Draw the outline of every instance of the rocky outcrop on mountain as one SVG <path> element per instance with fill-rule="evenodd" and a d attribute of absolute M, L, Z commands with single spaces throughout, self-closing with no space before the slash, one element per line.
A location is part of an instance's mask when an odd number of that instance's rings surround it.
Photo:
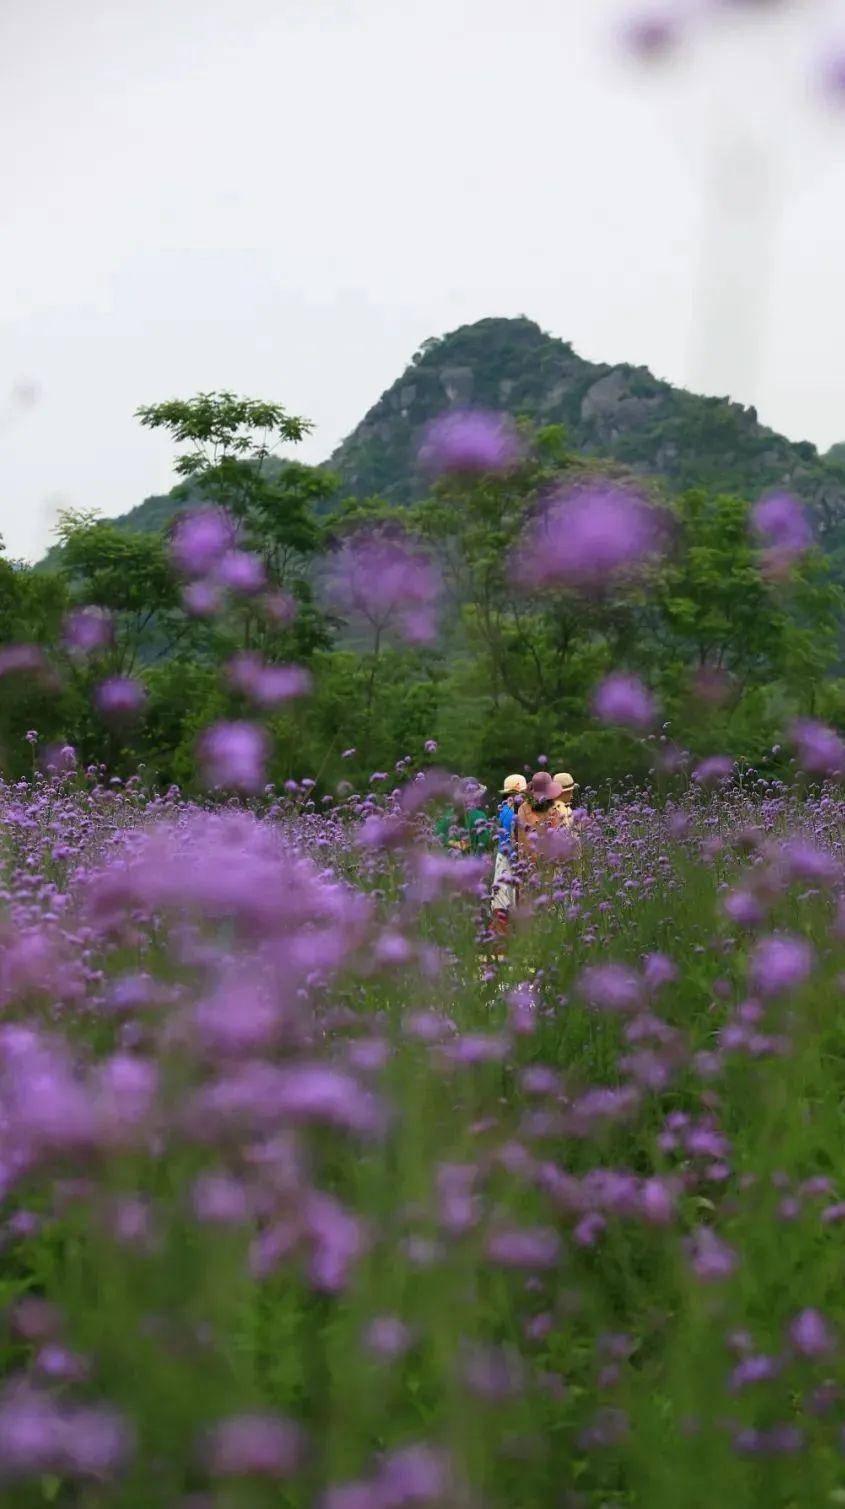
<path fill-rule="evenodd" d="M 821 458 L 812 443 L 791 441 L 760 424 L 756 411 L 724 398 L 700 397 L 663 382 L 642 366 L 596 364 L 579 357 L 568 343 L 550 336 L 531 320 L 488 318 L 422 345 L 403 375 L 387 390 L 329 460 L 348 490 L 359 495 L 380 494 L 405 503 L 423 494 L 426 482 L 415 462 L 420 433 L 429 420 L 448 407 L 472 405 L 503 409 L 543 424 L 562 423 L 575 450 L 615 459 L 634 474 L 663 477 L 672 489 L 699 484 L 753 496 L 773 487 L 791 487 L 814 509 L 822 535 L 845 534 L 845 461 L 837 451 Z"/>

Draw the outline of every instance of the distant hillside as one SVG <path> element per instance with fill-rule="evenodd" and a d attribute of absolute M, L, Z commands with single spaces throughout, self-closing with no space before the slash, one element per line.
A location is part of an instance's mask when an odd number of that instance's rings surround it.
<path fill-rule="evenodd" d="M 663 477 L 673 489 L 699 484 L 752 496 L 777 485 L 791 488 L 814 510 L 820 534 L 832 551 L 845 545 L 845 446 L 835 446 L 823 458 L 809 441 L 791 441 L 760 424 L 755 411 L 725 398 L 699 397 L 656 378 L 643 366 L 594 364 L 578 356 L 569 344 L 545 333 L 535 322 L 524 318 L 489 318 L 425 342 L 406 369 L 326 463 L 340 476 L 345 492 L 360 496 L 379 494 L 401 503 L 421 497 L 426 483 L 415 462 L 419 433 L 427 421 L 450 406 L 473 405 L 505 410 L 544 423 L 563 423 L 575 450 L 613 458 L 637 474 Z M 186 501 L 182 488 L 169 494 L 150 497 L 117 521 L 124 528 L 143 531 L 165 528 Z"/>
<path fill-rule="evenodd" d="M 190 500 L 183 483 L 166 494 L 150 496 L 125 514 L 108 521 L 116 527 L 140 533 L 155 533 L 166 530 L 176 515 Z M 39 564 L 40 568 L 55 568 L 60 560 L 62 548 L 59 544 L 54 544 Z"/>
<path fill-rule="evenodd" d="M 755 410 L 722 398 L 699 397 L 657 379 L 644 366 L 592 364 L 528 319 L 489 318 L 424 344 L 402 376 L 380 399 L 329 460 L 332 467 L 355 494 L 383 493 L 399 501 L 411 501 L 425 489 L 415 462 L 418 435 L 425 422 L 451 404 L 490 407 L 526 415 L 541 423 L 563 423 L 576 450 L 612 457 L 636 473 L 663 477 L 675 489 L 697 484 L 754 495 L 778 484 L 794 489 L 817 513 L 820 531 L 845 531 L 845 459 L 839 446 L 823 459 L 809 441 L 789 441 L 759 423 Z"/>

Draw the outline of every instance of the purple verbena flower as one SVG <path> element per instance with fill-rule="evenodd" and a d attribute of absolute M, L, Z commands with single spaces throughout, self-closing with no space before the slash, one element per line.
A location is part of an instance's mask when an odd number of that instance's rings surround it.
<path fill-rule="evenodd" d="M 646 955 L 643 966 L 643 977 L 646 987 L 650 994 L 655 995 L 666 986 L 675 983 L 679 976 L 678 968 L 667 955 L 657 952 Z"/>
<path fill-rule="evenodd" d="M 112 616 L 104 609 L 94 606 L 87 606 L 72 610 L 65 619 L 63 629 L 64 642 L 72 652 L 81 656 L 89 655 L 107 648 L 112 642 L 114 635 L 114 625 Z"/>
<path fill-rule="evenodd" d="M 395 1360 L 405 1355 L 412 1344 L 412 1334 L 409 1327 L 395 1316 L 381 1316 L 373 1319 L 368 1325 L 364 1334 L 364 1344 L 367 1350 L 375 1356 L 385 1360 Z"/>
<path fill-rule="evenodd" d="M 537 590 L 566 588 L 601 593 L 639 574 L 664 552 L 665 523 L 655 509 L 636 496 L 610 484 L 594 484 L 555 495 L 528 525 L 516 554 L 515 574 L 524 587 Z"/>
<path fill-rule="evenodd" d="M 730 1376 L 729 1385 L 732 1391 L 737 1392 L 751 1385 L 770 1381 L 778 1377 L 783 1367 L 782 1360 L 763 1354 L 745 1356 L 734 1368 Z"/>
<path fill-rule="evenodd" d="M 127 676 L 114 676 L 100 683 L 95 692 L 95 702 L 99 712 L 103 718 L 116 723 L 130 721 L 139 715 L 144 705 L 147 694 L 145 688 L 137 681 Z"/>
<path fill-rule="evenodd" d="M 762 548 L 761 563 L 765 572 L 775 578 L 782 578 L 813 544 L 813 533 L 808 517 L 799 501 L 788 493 L 775 493 L 760 500 L 751 511 L 751 527 Z"/>
<path fill-rule="evenodd" d="M 178 570 L 188 576 L 202 577 L 210 574 L 233 545 L 235 536 L 233 522 L 223 510 L 215 508 L 197 509 L 181 517 L 175 525 L 171 538 L 171 555 Z"/>
<path fill-rule="evenodd" d="M 186 584 L 182 591 L 181 598 L 185 611 L 192 616 L 198 618 L 209 618 L 219 612 L 223 604 L 223 594 L 221 589 L 215 582 L 205 579 L 197 579 Z"/>
<path fill-rule="evenodd" d="M 267 735 L 261 726 L 246 722 L 234 721 L 215 724 L 202 735 L 199 746 L 199 753 L 207 785 L 211 787 L 253 792 L 261 791 L 265 779 L 264 772 L 268 751 Z"/>
<path fill-rule="evenodd" d="M 262 560 L 257 556 L 249 552 L 238 550 L 230 550 L 216 564 L 214 573 L 216 582 L 239 596 L 254 596 L 262 590 L 266 583 L 266 571 Z"/>
<path fill-rule="evenodd" d="M 227 1226 L 237 1226 L 247 1224 L 251 1214 L 249 1195 L 242 1181 L 224 1173 L 206 1172 L 195 1181 L 191 1196 L 192 1207 L 197 1220 L 203 1224 Z"/>
<path fill-rule="evenodd" d="M 723 784 L 732 777 L 734 769 L 734 761 L 728 756 L 717 755 L 708 757 L 700 762 L 693 771 L 692 778 L 695 783 L 703 787 Z"/>
<path fill-rule="evenodd" d="M 507 1268 L 524 1269 L 531 1271 L 540 1271 L 556 1266 L 560 1252 L 560 1241 L 553 1229 L 542 1227 L 529 1228 L 513 1227 L 496 1231 L 488 1239 L 486 1247 L 487 1256 L 495 1263 Z"/>
<path fill-rule="evenodd" d="M 609 963 L 609 964 L 590 966 L 582 972 L 580 980 L 580 989 L 588 1004 L 604 1010 L 622 1012 L 633 1010 L 642 1004 L 643 992 L 642 980 L 634 970 L 624 965 Z"/>
<path fill-rule="evenodd" d="M 378 634 L 389 630 L 412 643 L 428 643 L 436 636 L 436 611 L 441 589 L 440 576 L 431 559 L 418 543 L 404 534 L 362 530 L 344 542 L 331 561 L 328 579 L 328 594 L 333 604 L 346 614 L 366 621 Z"/>
<path fill-rule="evenodd" d="M 435 476 L 454 475 L 480 475 L 507 471 L 519 464 L 524 452 L 515 426 L 509 416 L 482 410 L 457 410 L 442 415 L 430 423 L 424 433 L 418 452 L 418 459 L 422 468 Z"/>
<path fill-rule="evenodd" d="M 695 1274 L 704 1281 L 716 1281 L 728 1278 L 735 1270 L 738 1264 L 737 1253 L 709 1227 L 701 1226 L 694 1231 L 688 1243 L 690 1262 Z"/>
<path fill-rule="evenodd" d="M 637 678 L 623 673 L 613 673 L 603 680 L 594 693 L 592 706 L 595 716 L 604 723 L 620 725 L 642 733 L 653 727 L 658 715 L 656 702 L 653 696 Z"/>
<path fill-rule="evenodd" d="M 444 1501 L 449 1490 L 451 1475 L 448 1460 L 441 1451 L 423 1444 L 413 1444 L 392 1451 L 383 1460 L 377 1478 L 380 1505 L 387 1509 L 435 1509 Z"/>
<path fill-rule="evenodd" d="M 275 707 L 285 702 L 308 694 L 312 686 L 312 678 L 307 668 L 295 664 L 281 665 L 266 665 L 258 655 L 242 652 L 229 662 L 228 673 L 231 684 L 260 707 Z"/>
<path fill-rule="evenodd" d="M 655 8 L 629 17 L 623 28 L 622 38 L 625 49 L 636 59 L 649 63 L 665 58 L 675 46 L 679 37 L 679 18 L 667 8 Z"/>
<path fill-rule="evenodd" d="M 822 723 L 807 719 L 798 719 L 793 722 L 790 729 L 790 737 L 796 749 L 799 763 L 802 770 L 809 774 L 833 777 L 841 777 L 845 772 L 845 744 L 839 735 Z"/>
<path fill-rule="evenodd" d="M 291 1477 L 297 1470 L 302 1459 L 303 1434 L 299 1426 L 282 1417 L 267 1413 L 236 1415 L 222 1421 L 209 1432 L 203 1445 L 202 1456 L 212 1475 L 223 1478 L 258 1477 L 277 1479 Z"/>
<path fill-rule="evenodd" d="M 751 984 L 757 994 L 764 998 L 768 998 L 789 992 L 804 984 L 812 972 L 814 961 L 814 952 L 807 940 L 792 934 L 775 934 L 760 940 L 752 953 L 749 970 Z"/>
<path fill-rule="evenodd" d="M 816 1358 L 828 1355 L 835 1347 L 835 1338 L 828 1322 L 818 1309 L 809 1308 L 800 1312 L 792 1321 L 789 1328 L 789 1338 L 796 1352 L 806 1358 Z"/>
<path fill-rule="evenodd" d="M 763 923 L 766 913 L 763 904 L 753 892 L 745 889 L 736 889 L 727 893 L 723 898 L 722 906 L 726 916 L 739 927 L 751 930 L 755 929 Z"/>

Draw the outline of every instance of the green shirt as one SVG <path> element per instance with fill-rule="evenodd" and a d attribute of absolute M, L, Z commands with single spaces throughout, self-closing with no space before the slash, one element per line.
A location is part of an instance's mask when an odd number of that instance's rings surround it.
<path fill-rule="evenodd" d="M 488 849 L 491 843 L 491 835 L 487 815 L 481 808 L 468 809 L 462 821 L 454 810 L 447 811 L 435 825 L 436 836 L 445 847 L 454 847 L 468 848 L 471 853 L 476 854 Z"/>
<path fill-rule="evenodd" d="M 465 822 L 469 836 L 469 848 L 472 853 L 479 853 L 491 847 L 492 836 L 487 815 L 481 808 L 474 808 L 467 811 Z"/>

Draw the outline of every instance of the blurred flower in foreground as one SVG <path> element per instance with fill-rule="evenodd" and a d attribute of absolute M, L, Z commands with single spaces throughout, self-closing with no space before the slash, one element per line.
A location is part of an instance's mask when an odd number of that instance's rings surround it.
<path fill-rule="evenodd" d="M 444 1501 L 451 1486 L 447 1459 L 438 1451 L 422 1444 L 415 1444 L 395 1450 L 386 1456 L 381 1465 L 377 1483 L 378 1495 L 374 1501 L 388 1509 L 401 1509 L 405 1506 L 434 1504 Z"/>
<path fill-rule="evenodd" d="M 803 771 L 809 774 L 836 777 L 842 776 L 845 771 L 845 743 L 835 731 L 818 721 L 798 718 L 790 727 L 790 738 L 796 749 L 798 761 Z"/>
<path fill-rule="evenodd" d="M 644 732 L 653 727 L 657 716 L 657 704 L 650 691 L 635 677 L 620 673 L 613 673 L 603 680 L 595 691 L 592 705 L 595 716 L 602 722 L 621 725 L 637 731 Z"/>
<path fill-rule="evenodd" d="M 756 993 L 765 998 L 782 994 L 798 987 L 808 979 L 812 971 L 814 959 L 813 949 L 806 940 L 796 935 L 785 934 L 771 936 L 760 940 L 751 956 L 750 965 L 750 978 L 752 986 Z"/>
<path fill-rule="evenodd" d="M 522 453 L 520 439 L 512 421 L 507 415 L 481 410 L 463 410 L 445 414 L 434 420 L 426 429 L 418 453 L 419 464 L 433 475 L 494 473 L 511 469 L 519 463 Z"/>
<path fill-rule="evenodd" d="M 232 546 L 234 539 L 234 529 L 231 519 L 221 509 L 209 508 L 192 512 L 177 522 L 171 538 L 171 555 L 178 570 L 188 576 L 203 576 L 209 574 Z"/>
<path fill-rule="evenodd" d="M 268 753 L 267 733 L 259 726 L 248 722 L 219 722 L 208 729 L 200 739 L 199 754 L 208 786 L 252 792 L 259 791 L 264 782 L 264 769 Z"/>
<path fill-rule="evenodd" d="M 364 1345 L 373 1355 L 385 1360 L 392 1360 L 400 1358 L 408 1351 L 412 1343 L 412 1335 L 408 1326 L 395 1316 L 377 1316 L 368 1324 L 364 1336 Z"/>
<path fill-rule="evenodd" d="M 60 1404 L 48 1396 L 25 1386 L 10 1389 L 0 1408 L 0 1477 L 13 1480 L 49 1475 L 100 1480 L 112 1477 L 126 1465 L 132 1454 L 134 1444 L 131 1431 L 121 1416 L 107 1407 L 84 1407 Z"/>
<path fill-rule="evenodd" d="M 765 573 L 775 578 L 782 578 L 813 544 L 813 532 L 805 510 L 797 499 L 786 493 L 775 493 L 759 500 L 750 513 L 751 527 L 762 548 L 761 564 Z"/>
<path fill-rule="evenodd" d="M 665 542 L 665 522 L 654 507 L 619 487 L 602 483 L 556 494 L 528 526 L 516 554 L 516 576 L 524 587 L 538 589 L 567 588 L 599 593 L 636 578 L 663 553 Z"/>
<path fill-rule="evenodd" d="M 625 1012 L 634 1010 L 642 1003 L 643 993 L 642 981 L 636 972 L 625 965 L 609 963 L 586 967 L 580 978 L 580 989 L 588 1004 L 603 1010 Z"/>
<path fill-rule="evenodd" d="M 660 8 L 629 17 L 623 28 L 622 40 L 627 51 L 639 60 L 650 62 L 662 59 L 671 52 L 679 39 L 680 30 L 678 17 L 666 8 Z"/>
<path fill-rule="evenodd" d="M 224 555 L 215 568 L 215 580 L 234 593 L 243 596 L 251 596 L 260 592 L 266 584 L 266 572 L 262 561 L 255 555 L 247 551 L 231 550 Z"/>
<path fill-rule="evenodd" d="M 838 105 L 845 104 L 845 47 L 840 46 L 834 49 L 823 64 L 822 75 L 824 93 L 830 101 Z"/>
<path fill-rule="evenodd" d="M 818 1310 L 810 1308 L 801 1312 L 795 1318 L 789 1328 L 789 1337 L 795 1350 L 803 1356 L 809 1358 L 821 1357 L 830 1353 L 835 1348 L 835 1338 L 825 1318 Z"/>
<path fill-rule="evenodd" d="M 439 573 L 426 553 L 409 538 L 401 535 L 363 532 L 344 542 L 330 565 L 328 589 L 332 601 L 345 612 L 363 619 L 379 632 L 391 629 L 410 642 L 430 642 L 436 634 L 436 608 L 441 586 Z"/>
<path fill-rule="evenodd" d="M 16 673 L 27 673 L 40 674 L 48 668 L 43 652 L 38 645 L 30 644 L 10 644 L 0 649 L 0 676 Z"/>
<path fill-rule="evenodd" d="M 734 769 L 734 761 L 728 756 L 715 755 L 702 760 L 694 769 L 692 779 L 698 785 L 705 787 L 721 784 L 730 779 Z"/>
<path fill-rule="evenodd" d="M 98 686 L 95 693 L 95 702 L 98 710 L 103 718 L 115 722 L 129 721 L 140 713 L 146 699 L 146 692 L 143 686 L 132 678 L 123 676 L 116 676 L 107 679 Z"/>
<path fill-rule="evenodd" d="M 185 611 L 195 617 L 211 617 L 220 610 L 223 602 L 222 590 L 213 582 L 200 579 L 187 584 L 182 593 L 182 603 Z"/>
<path fill-rule="evenodd" d="M 70 745 L 60 745 L 52 744 L 42 750 L 41 759 L 42 768 L 49 773 L 67 774 L 75 770 L 77 766 L 77 757 L 75 749 Z"/>
<path fill-rule="evenodd" d="M 251 698 L 259 706 L 272 707 L 292 699 L 306 695 L 311 691 L 312 677 L 306 668 L 295 664 L 265 665 L 257 655 L 242 652 L 229 663 L 228 671 L 230 680 L 235 688 Z"/>
<path fill-rule="evenodd" d="M 738 1260 L 736 1252 L 709 1227 L 701 1226 L 694 1231 L 687 1244 L 690 1263 L 697 1277 L 705 1281 L 717 1281 L 729 1277 L 737 1268 Z"/>
<path fill-rule="evenodd" d="M 112 642 L 114 630 L 113 621 L 111 615 L 98 606 L 86 606 L 71 611 L 65 619 L 63 627 L 64 642 L 71 651 L 81 656 L 90 654 L 108 647 Z"/>
<path fill-rule="evenodd" d="M 294 1423 L 271 1414 L 246 1414 L 225 1419 L 208 1434 L 204 1455 L 207 1465 L 215 1476 L 227 1478 L 249 1476 L 276 1478 L 288 1477 L 296 1471 L 301 1460 L 303 1443 L 302 1432 Z"/>

